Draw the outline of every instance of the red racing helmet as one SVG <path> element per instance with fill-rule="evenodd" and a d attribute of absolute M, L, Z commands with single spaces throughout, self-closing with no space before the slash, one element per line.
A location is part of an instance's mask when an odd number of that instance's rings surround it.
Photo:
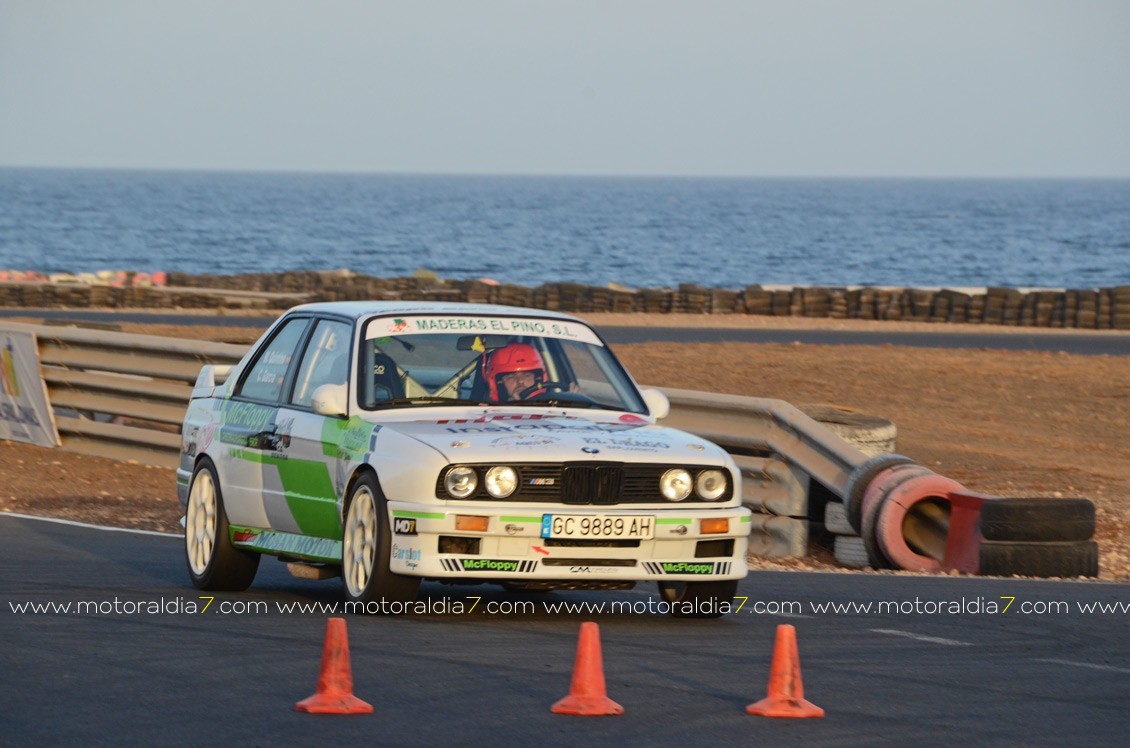
<path fill-rule="evenodd" d="M 489 353 L 484 365 L 484 375 L 488 385 L 490 398 L 494 401 L 499 401 L 499 378 L 505 374 L 523 371 L 533 371 L 536 383 L 541 383 L 545 378 L 545 368 L 543 360 L 533 345 L 525 343 L 512 343 Z M 506 393 L 511 396 L 517 393 Z"/>

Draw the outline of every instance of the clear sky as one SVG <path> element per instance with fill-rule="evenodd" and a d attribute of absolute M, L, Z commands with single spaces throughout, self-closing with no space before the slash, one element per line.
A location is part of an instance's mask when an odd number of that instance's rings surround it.
<path fill-rule="evenodd" d="M 477 0 L 384 2 L 377 0 L 0 0 L 0 166 L 25 166 L 450 173 L 808 176 L 1130 177 L 1130 0 Z"/>

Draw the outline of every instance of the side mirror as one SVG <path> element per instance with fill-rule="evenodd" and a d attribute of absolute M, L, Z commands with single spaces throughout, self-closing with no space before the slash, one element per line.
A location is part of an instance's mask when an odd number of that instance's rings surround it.
<path fill-rule="evenodd" d="M 312 396 L 312 407 L 315 413 L 328 416 L 344 416 L 347 412 L 347 397 L 348 389 L 346 384 L 324 384 L 315 389 Z"/>
<path fill-rule="evenodd" d="M 652 388 L 641 389 L 641 393 L 644 403 L 648 407 L 649 415 L 658 420 L 665 418 L 670 414 L 670 403 L 668 398 L 662 391 Z"/>

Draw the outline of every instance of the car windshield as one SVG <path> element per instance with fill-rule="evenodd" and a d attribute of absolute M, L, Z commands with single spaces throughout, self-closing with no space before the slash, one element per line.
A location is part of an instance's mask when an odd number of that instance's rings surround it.
<path fill-rule="evenodd" d="M 575 407 L 608 409 L 639 413 L 647 412 L 637 390 L 616 358 L 591 329 L 578 321 L 547 318 L 491 316 L 448 316 L 431 314 L 372 318 L 364 325 L 358 358 L 360 404 L 364 409 L 451 404 L 506 404 L 533 407 Z"/>

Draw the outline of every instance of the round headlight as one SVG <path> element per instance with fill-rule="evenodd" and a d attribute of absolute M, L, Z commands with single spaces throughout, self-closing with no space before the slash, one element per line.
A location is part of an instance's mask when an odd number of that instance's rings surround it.
<path fill-rule="evenodd" d="M 710 501 L 716 500 L 723 496 L 726 490 L 727 484 L 725 474 L 719 470 L 706 470 L 699 473 L 695 482 L 695 489 L 697 493 L 702 499 Z"/>
<path fill-rule="evenodd" d="M 679 468 L 666 471 L 660 479 L 660 490 L 664 497 L 671 501 L 681 501 L 687 498 L 691 492 L 692 484 L 691 476 L 687 470 Z"/>
<path fill-rule="evenodd" d="M 445 489 L 450 496 L 459 499 L 466 498 L 475 492 L 478 482 L 477 474 L 473 468 L 465 466 L 456 466 L 447 471 L 444 481 Z"/>
<path fill-rule="evenodd" d="M 510 495 L 516 490 L 518 479 L 516 471 L 508 466 L 493 466 L 486 473 L 484 483 L 489 494 L 496 498 L 504 498 Z"/>

